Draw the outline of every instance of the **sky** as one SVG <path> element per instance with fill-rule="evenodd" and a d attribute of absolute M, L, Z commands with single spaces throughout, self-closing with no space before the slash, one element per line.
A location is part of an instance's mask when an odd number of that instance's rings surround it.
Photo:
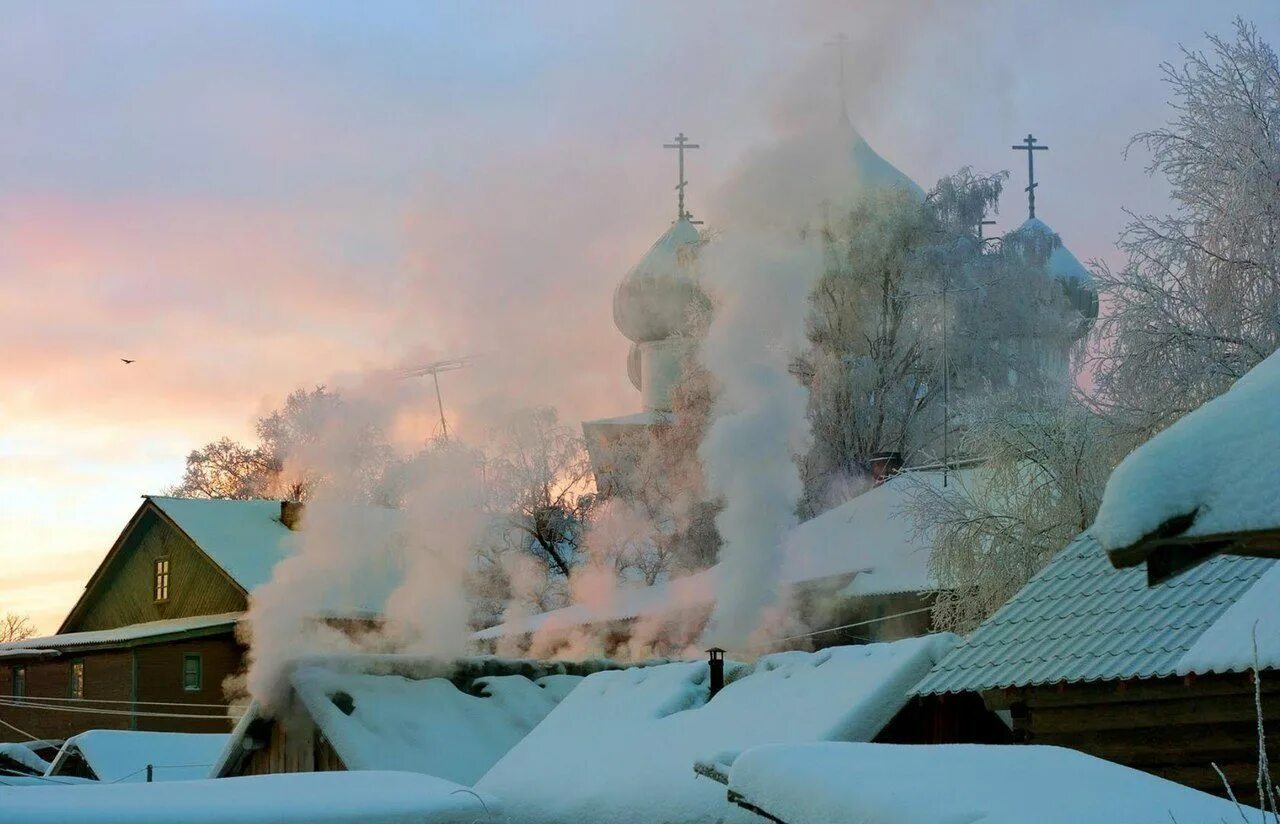
<path fill-rule="evenodd" d="M 660 146 L 682 130 L 703 147 L 688 157 L 689 208 L 713 227 L 717 218 L 700 207 L 753 148 L 838 105 L 834 35 L 848 34 L 846 97 L 853 122 L 877 151 L 925 187 L 961 166 L 1013 172 L 995 231 L 1011 229 L 1025 217 L 1025 156 L 1009 148 L 1031 130 L 1051 149 L 1037 156 L 1038 212 L 1081 260 L 1120 262 L 1113 245 L 1129 210 L 1165 210 L 1165 187 L 1145 174 L 1142 153 L 1124 154 L 1130 136 L 1169 118 L 1159 64 L 1244 16 L 1280 44 L 1280 4 L 1265 2 L 801 2 L 348 2 L 80 2 L 8 0 L 0 37 L 0 397 L 0 609 L 30 614 L 41 632 L 53 632 L 140 501 L 178 481 L 186 452 L 222 435 L 249 439 L 255 417 L 276 407 L 292 388 L 340 384 L 360 372 L 462 355 L 483 355 L 470 368 L 441 377 L 452 427 L 477 429 L 495 404 L 554 404 L 569 423 L 639 410 L 624 367 L 628 343 L 611 323 L 614 285 L 675 217 L 675 158 Z"/>

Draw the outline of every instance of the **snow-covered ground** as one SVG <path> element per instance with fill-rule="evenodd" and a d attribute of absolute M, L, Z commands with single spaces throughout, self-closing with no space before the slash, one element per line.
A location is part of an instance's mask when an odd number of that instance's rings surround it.
<path fill-rule="evenodd" d="M 790 652 L 763 657 L 752 667 L 737 668 L 734 680 L 708 702 L 708 665 L 704 662 L 685 662 L 599 673 L 587 677 L 553 712 L 476 784 L 477 789 L 503 799 L 512 824 L 564 822 L 607 824 L 642 821 L 695 823 L 721 821 L 726 815 L 751 818 L 726 806 L 724 786 L 694 773 L 695 762 L 722 762 L 743 749 L 765 743 L 835 740 L 869 741 L 907 703 L 909 691 L 955 643 L 955 636 L 943 635 L 861 646 L 833 648 L 814 653 Z"/>
<path fill-rule="evenodd" d="M 7 824 L 41 824 L 79 822 L 86 824 L 279 824 L 465 824 L 502 820 L 497 802 L 460 785 L 415 773 L 391 772 L 326 772 L 145 784 L 104 784 L 93 782 L 71 788 L 0 787 L 0 820 Z"/>
<path fill-rule="evenodd" d="M 1254 808 L 1244 807 L 1164 779 L 1071 750 L 1047 746 L 909 745 L 821 743 L 813 744 L 764 746 L 746 751 L 733 763 L 729 789 L 752 805 L 789 824 L 1097 824 L 1244 823 L 1275 822 Z"/>
<path fill-rule="evenodd" d="M 1229 391 L 1190 413 L 1127 456 L 1110 476 L 1092 532 L 1104 548 L 1111 552 L 1126 549 L 1177 516 L 1194 517 L 1182 535 L 1201 536 L 1277 528 L 1280 524 L 1280 352 L 1275 352 L 1238 381 Z"/>

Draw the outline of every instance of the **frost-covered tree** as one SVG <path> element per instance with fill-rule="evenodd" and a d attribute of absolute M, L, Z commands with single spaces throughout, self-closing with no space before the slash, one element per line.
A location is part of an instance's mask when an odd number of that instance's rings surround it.
<path fill-rule="evenodd" d="M 1065 383 L 1066 368 L 1055 368 L 1068 349 L 1077 320 L 1061 286 L 1047 275 L 1047 260 L 1058 238 L 1045 232 L 1014 233 L 1002 243 L 981 243 L 975 235 L 979 220 L 995 210 L 1005 175 L 980 175 L 965 168 L 939 182 L 923 201 L 900 191 L 874 191 L 858 199 L 849 210 L 823 227 L 828 267 L 811 296 L 809 327 L 810 351 L 795 366 L 809 387 L 813 447 L 805 459 L 806 495 L 801 514 L 813 515 L 864 488 L 871 457 L 890 450 L 915 463 L 942 458 L 943 396 L 948 389 L 953 400 L 981 395 L 1016 384 L 1022 391 L 1038 391 L 1053 383 Z"/>
<path fill-rule="evenodd" d="M 936 628 L 961 632 L 969 631 L 1015 594 L 1050 558 L 1093 521 L 1108 473 L 1123 453 L 1103 418 L 1078 399 L 1065 399 L 1058 393 L 1005 392 L 982 401 L 967 403 L 958 417 L 962 425 L 959 451 L 979 458 L 975 466 L 951 473 L 946 487 L 921 481 L 913 491 L 909 508 L 918 530 L 927 535 L 934 549 L 930 559 L 930 573 L 940 592 L 933 615 Z"/>
<path fill-rule="evenodd" d="M 183 476 L 180 482 L 168 490 L 169 494 L 181 497 L 244 499 L 273 496 L 279 486 L 279 465 L 268 451 L 261 447 L 249 447 L 224 437 L 189 452 L 186 458 Z"/>
<path fill-rule="evenodd" d="M 1181 63 L 1162 66 L 1172 97 L 1173 119 L 1163 127 L 1136 135 L 1132 143 L 1151 152 L 1149 172 L 1167 178 L 1174 210 L 1163 216 L 1133 214 L 1118 244 L 1128 260 L 1115 272 L 1103 263 L 1096 268 L 1107 311 L 1100 324 L 1102 343 L 1095 376 L 1103 408 L 1142 439 L 1218 394 L 1280 345 L 1280 63 L 1253 26 L 1237 19 L 1233 38 L 1209 36 L 1209 51 L 1183 49 Z"/>
<path fill-rule="evenodd" d="M 504 422 L 493 429 L 486 453 L 485 475 L 495 511 L 506 513 L 507 539 L 514 547 L 525 548 L 543 561 L 550 572 L 567 577 L 579 559 L 586 523 L 595 499 L 590 462 L 582 438 L 560 421 L 557 412 L 549 406 L 519 410 L 510 414 Z"/>

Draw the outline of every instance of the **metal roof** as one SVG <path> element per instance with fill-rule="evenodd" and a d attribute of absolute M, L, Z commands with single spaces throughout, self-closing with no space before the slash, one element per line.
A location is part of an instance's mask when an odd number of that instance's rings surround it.
<path fill-rule="evenodd" d="M 242 612 L 227 613 L 160 620 L 106 629 L 66 633 L 48 636 L 30 638 L 0 644 L 0 656 L 11 657 L 20 653 L 47 654 L 52 650 L 109 645 L 123 645 L 156 640 L 171 636 L 183 636 L 195 633 L 223 631 L 234 626 L 243 616 Z"/>
<path fill-rule="evenodd" d="M 919 695 L 1055 683 L 1174 676 L 1178 662 L 1193 643 L 1276 562 L 1268 559 L 1220 555 L 1174 579 L 1149 587 L 1144 569 L 1114 569 L 1098 542 L 1086 531 L 1065 548 L 1013 598 L 949 653 L 913 691 Z"/>

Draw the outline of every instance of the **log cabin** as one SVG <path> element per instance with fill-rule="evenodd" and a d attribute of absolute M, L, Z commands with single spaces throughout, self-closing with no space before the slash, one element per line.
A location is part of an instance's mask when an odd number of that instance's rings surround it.
<path fill-rule="evenodd" d="M 1260 617 L 1273 616 L 1280 601 L 1280 571 L 1272 560 L 1222 554 L 1150 587 L 1145 572 L 1137 567 L 1115 568 L 1093 535 L 1085 532 L 1064 549 L 1014 597 L 937 664 L 914 692 L 920 696 L 981 695 L 988 707 L 1009 712 L 1016 741 L 1068 747 L 1216 794 L 1226 794 L 1216 763 L 1242 802 L 1257 804 L 1256 777 L 1259 753 L 1258 717 L 1273 725 L 1280 720 L 1280 672 L 1274 659 L 1263 661 L 1255 683 L 1248 628 Z M 1269 760 L 1280 758 L 1280 736 L 1265 742 Z"/>
<path fill-rule="evenodd" d="M 84 590 L 55 635 L 0 644 L 0 735 L 64 739 L 90 729 L 146 730 L 200 733 L 228 732 L 232 726 L 223 682 L 244 669 L 245 645 L 237 638 L 236 627 L 247 608 L 249 592 L 269 579 L 274 564 L 296 550 L 299 504 L 267 500 L 233 501 L 146 496 L 85 586 Z"/>

